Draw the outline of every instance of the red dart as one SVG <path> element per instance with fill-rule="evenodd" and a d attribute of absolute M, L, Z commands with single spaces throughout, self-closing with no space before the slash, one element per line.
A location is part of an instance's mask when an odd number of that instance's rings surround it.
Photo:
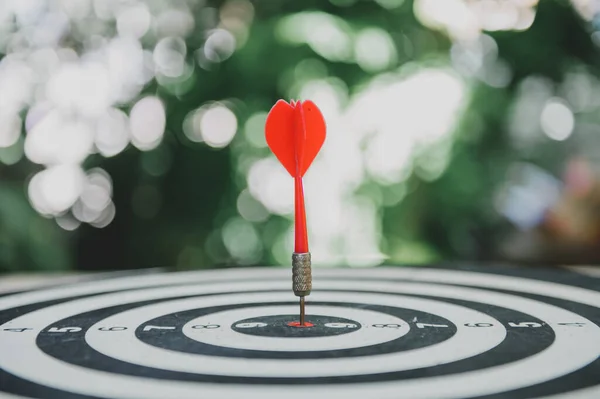
<path fill-rule="evenodd" d="M 308 244 L 302 178 L 306 172 L 321 148 L 325 139 L 326 131 L 326 125 L 323 117 L 318 107 L 310 100 L 302 102 L 292 100 L 290 105 L 283 100 L 279 100 L 270 111 L 267 117 L 265 128 L 266 140 L 269 147 L 288 172 L 295 180 L 295 253 L 308 253 Z"/>
<path fill-rule="evenodd" d="M 300 325 L 304 325 L 304 297 L 310 293 L 311 286 L 310 263 L 302 178 L 318 153 L 324 142 L 326 134 L 326 125 L 322 114 L 317 106 L 309 100 L 303 102 L 292 100 L 289 104 L 283 100 L 279 100 L 272 108 L 267 117 L 265 128 L 265 133 L 267 144 L 278 159 L 295 181 L 295 251 L 293 257 L 294 291 L 301 301 L 301 318 Z"/>

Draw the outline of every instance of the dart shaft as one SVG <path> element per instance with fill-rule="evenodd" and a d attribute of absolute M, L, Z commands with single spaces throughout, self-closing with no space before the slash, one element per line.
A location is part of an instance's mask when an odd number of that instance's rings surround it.
<path fill-rule="evenodd" d="M 300 297 L 300 325 L 305 326 L 305 296 L 310 294 L 312 288 L 311 257 L 308 251 L 308 242 L 302 178 L 296 175 L 295 180 L 295 251 L 292 257 L 293 290 L 295 295 Z"/>
<path fill-rule="evenodd" d="M 301 297 L 309 295 L 312 289 L 311 257 L 309 252 L 302 253 L 294 252 L 292 256 L 292 272 L 293 290 L 295 295 Z"/>
<path fill-rule="evenodd" d="M 308 253 L 308 240 L 306 218 L 304 197 L 302 177 L 295 177 L 295 249 L 295 253 Z"/>

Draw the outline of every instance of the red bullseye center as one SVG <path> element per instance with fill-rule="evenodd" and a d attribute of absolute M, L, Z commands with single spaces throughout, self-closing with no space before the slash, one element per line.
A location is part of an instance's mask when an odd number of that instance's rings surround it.
<path fill-rule="evenodd" d="M 288 326 L 302 328 L 312 327 L 315 325 L 309 322 L 305 322 L 302 326 L 299 321 L 288 322 Z"/>

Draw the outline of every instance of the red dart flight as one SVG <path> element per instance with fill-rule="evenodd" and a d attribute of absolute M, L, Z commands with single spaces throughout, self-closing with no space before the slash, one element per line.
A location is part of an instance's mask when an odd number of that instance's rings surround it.
<path fill-rule="evenodd" d="M 269 113 L 266 122 L 265 131 L 267 144 L 278 159 L 295 180 L 295 253 L 308 253 L 308 244 L 302 178 L 311 164 L 324 143 L 326 132 L 326 127 L 324 119 L 318 107 L 310 100 L 302 102 L 292 100 L 290 104 L 280 99 L 273 107 Z"/>
<path fill-rule="evenodd" d="M 288 103 L 280 99 L 272 108 L 267 117 L 265 128 L 266 141 L 272 151 L 295 181 L 295 250 L 293 258 L 294 284 L 294 293 L 301 298 L 301 315 L 300 326 L 304 326 L 304 296 L 309 294 L 311 285 L 310 268 L 310 256 L 308 242 L 302 178 L 306 172 L 324 143 L 326 132 L 326 125 L 322 114 L 318 107 L 311 101 L 292 101 Z"/>

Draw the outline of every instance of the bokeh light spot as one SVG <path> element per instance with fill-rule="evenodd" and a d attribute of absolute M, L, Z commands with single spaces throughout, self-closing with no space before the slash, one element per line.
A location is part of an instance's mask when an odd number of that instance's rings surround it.
<path fill-rule="evenodd" d="M 555 98 L 549 100 L 543 108 L 540 118 L 540 123 L 545 134 L 550 138 L 557 141 L 562 141 L 568 138 L 572 134 L 574 127 L 574 117 L 572 112 L 564 101 Z"/>
<path fill-rule="evenodd" d="M 204 57 L 212 62 L 222 62 L 229 58 L 234 52 L 236 48 L 236 39 L 230 32 L 224 29 L 216 29 L 210 33 L 204 45 Z"/>
<path fill-rule="evenodd" d="M 174 78 L 183 75 L 185 68 L 185 59 L 187 52 L 187 47 L 185 41 L 179 37 L 167 37 L 160 40 L 156 45 L 154 49 L 153 58 L 157 72 L 165 76 Z"/>
<path fill-rule="evenodd" d="M 130 132 L 128 116 L 122 111 L 117 109 L 111 108 L 97 120 L 95 128 L 95 134 L 94 143 L 99 153 L 106 157 L 111 157 L 117 155 L 125 149 L 129 143 Z"/>
<path fill-rule="evenodd" d="M 42 214 L 49 215 L 56 215 L 68 210 L 75 203 L 82 192 L 85 180 L 84 174 L 80 167 L 73 165 L 57 165 L 36 173 L 29 182 L 28 191 L 30 200 L 35 209 Z"/>
<path fill-rule="evenodd" d="M 263 222 L 268 218 L 270 214 L 263 205 L 252 196 L 248 189 L 244 189 L 239 195 L 237 201 L 237 209 L 239 214 L 246 220 L 253 222 Z"/>
<path fill-rule="evenodd" d="M 52 165 L 66 163 L 78 163 L 82 161 L 86 158 L 93 147 L 94 133 L 89 125 L 81 120 L 73 120 L 67 117 L 57 110 L 52 110 L 41 117 L 31 128 L 25 140 L 25 154 L 31 161 L 39 164 Z"/>
<path fill-rule="evenodd" d="M 103 114 L 110 104 L 111 99 L 110 94 L 110 80 L 109 73 L 103 64 L 92 62 L 87 63 L 75 64 L 68 64 L 64 65 L 51 77 L 46 90 L 48 98 L 52 103 L 62 111 L 67 112 L 77 112 L 83 115 L 94 117 Z"/>
<path fill-rule="evenodd" d="M 67 231 L 73 231 L 77 229 L 81 224 L 81 222 L 73 217 L 71 214 L 67 213 L 67 214 L 56 217 L 56 219 L 55 220 L 58 226 Z"/>
<path fill-rule="evenodd" d="M 249 170 L 247 179 L 248 183 L 248 187 L 253 197 L 257 199 L 272 213 L 280 215 L 289 215 L 293 210 L 293 180 L 278 161 L 274 157 L 270 157 L 254 162 Z"/>
<path fill-rule="evenodd" d="M 100 168 L 94 168 L 87 172 L 86 180 L 81 194 L 80 199 L 85 206 L 93 211 L 102 211 L 111 203 L 112 189 L 112 182 L 110 177 L 107 172 Z"/>
<path fill-rule="evenodd" d="M 228 145 L 236 134 L 237 128 L 237 119 L 234 113 L 228 108 L 222 105 L 214 105 L 205 110 L 202 114 L 200 122 L 200 130 L 204 141 L 208 145 L 215 148 L 222 148 Z"/>
<path fill-rule="evenodd" d="M 0 90 L 0 108 L 5 112 L 18 112 L 29 104 L 31 100 L 34 81 L 33 71 L 29 65 L 12 54 L 9 54 L 0 60 L 0 86 L 3 90 Z"/>
<path fill-rule="evenodd" d="M 103 228 L 108 226 L 114 219 L 116 215 L 116 208 L 113 202 L 110 202 L 108 205 L 100 214 L 95 220 L 90 223 L 93 227 L 99 228 Z"/>
<path fill-rule="evenodd" d="M 190 141 L 195 142 L 202 142 L 203 140 L 201 131 L 200 126 L 201 119 L 205 110 L 204 106 L 197 109 L 189 112 L 184 119 L 182 128 L 185 135 Z"/>
<path fill-rule="evenodd" d="M 241 218 L 233 218 L 227 222 L 223 228 L 222 235 L 224 244 L 231 256 L 241 263 L 251 263 L 255 262 L 259 259 L 262 248 L 262 244 L 258 235 L 252 224 Z"/>
<path fill-rule="evenodd" d="M 389 34 L 382 29 L 376 28 L 368 28 L 360 32 L 357 36 L 355 46 L 355 53 L 356 61 L 361 68 L 368 72 L 376 72 L 387 68 L 393 65 L 397 60 L 397 55 L 395 46 Z"/>
<path fill-rule="evenodd" d="M 474 38 L 483 31 L 524 30 L 531 26 L 535 18 L 535 8 L 539 0 L 493 0 L 479 1 L 457 0 L 415 0 L 414 5 L 414 12 L 417 19 L 430 28 L 446 31 L 452 38 L 461 40 Z"/>
<path fill-rule="evenodd" d="M 193 30 L 195 26 L 195 21 L 189 10 L 182 7 L 176 8 L 166 8 L 156 19 L 155 29 L 158 37 L 176 36 L 181 37 L 187 37 Z"/>
<path fill-rule="evenodd" d="M 166 118 L 164 106 L 162 102 L 159 98 L 153 96 L 149 96 L 139 100 L 132 108 L 130 114 L 130 129 L 132 137 L 132 142 L 139 150 L 149 150 L 154 148 L 161 142 L 164 132 L 166 122 Z"/>
<path fill-rule="evenodd" d="M 117 18 L 117 30 L 120 36 L 131 36 L 137 39 L 145 35 L 150 26 L 151 20 L 151 16 L 148 7 L 145 3 L 137 2 L 128 7 L 123 7 L 119 12 Z"/>
<path fill-rule="evenodd" d="M 221 25 L 235 36 L 237 49 L 238 48 L 242 47 L 248 39 L 250 26 L 254 17 L 254 6 L 249 0 L 229 0 L 221 6 L 220 15 Z"/>
<path fill-rule="evenodd" d="M 352 31 L 348 24 L 341 18 L 322 12 L 304 12 L 282 18 L 277 27 L 276 33 L 281 40 L 293 44 L 307 44 L 318 54 L 331 61 L 351 61 L 353 53 L 351 34 Z"/>

